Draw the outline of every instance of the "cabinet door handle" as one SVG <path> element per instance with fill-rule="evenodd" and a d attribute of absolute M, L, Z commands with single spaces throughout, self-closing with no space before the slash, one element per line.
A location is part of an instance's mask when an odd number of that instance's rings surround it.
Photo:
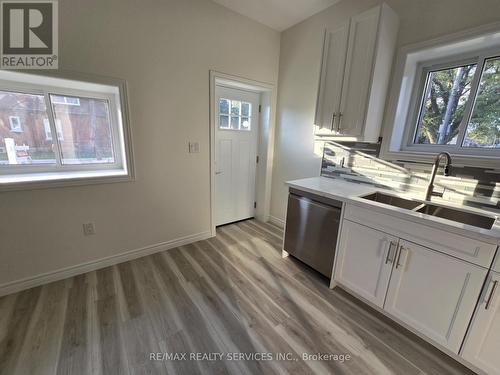
<path fill-rule="evenodd" d="M 393 246 L 397 246 L 397 243 L 393 241 L 390 241 L 388 252 L 386 257 L 385 264 L 392 263 L 394 262 L 394 258 L 391 258 L 391 254 L 392 252 Z"/>
<path fill-rule="evenodd" d="M 331 120 L 331 124 L 330 128 L 333 132 L 334 129 L 334 126 L 335 122 L 336 114 L 337 113 L 333 112 Z"/>
<path fill-rule="evenodd" d="M 342 127 L 341 127 L 343 115 L 340 111 L 339 113 L 339 119 L 337 125 L 337 130 L 340 134 L 341 133 Z"/>
<path fill-rule="evenodd" d="M 396 264 L 395 266 L 397 270 L 399 266 L 404 266 L 404 264 L 401 264 L 400 261 L 401 255 L 403 251 L 404 250 L 408 251 L 407 250 L 403 245 L 400 245 L 399 250 L 399 252 L 397 256 Z"/>
<path fill-rule="evenodd" d="M 488 310 L 490 306 L 497 288 L 498 286 L 498 280 L 495 280 L 493 284 L 493 286 L 487 301 L 485 306 L 485 310 Z"/>

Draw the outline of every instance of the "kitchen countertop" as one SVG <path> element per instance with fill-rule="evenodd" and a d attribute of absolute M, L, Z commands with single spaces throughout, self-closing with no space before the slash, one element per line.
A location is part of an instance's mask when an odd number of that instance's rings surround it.
<path fill-rule="evenodd" d="M 467 212 L 476 213 L 487 216 L 493 217 L 497 217 L 492 229 L 484 229 L 456 222 L 393 206 L 364 199 L 359 197 L 378 191 L 382 191 L 389 194 L 403 197 L 409 199 L 423 200 L 421 197 L 365 184 L 355 183 L 340 179 L 321 177 L 314 177 L 285 182 L 289 187 L 304 191 L 325 197 L 338 200 L 371 209 L 375 211 L 430 226 L 489 243 L 500 245 L 500 219 L 492 213 L 478 209 L 454 204 L 432 201 L 433 204 L 441 205 Z"/>

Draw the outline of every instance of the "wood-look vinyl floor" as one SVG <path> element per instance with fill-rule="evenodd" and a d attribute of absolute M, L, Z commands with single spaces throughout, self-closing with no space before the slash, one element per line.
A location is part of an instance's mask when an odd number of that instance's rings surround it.
<path fill-rule="evenodd" d="M 292 258 L 281 259 L 282 230 L 272 225 L 250 220 L 219 228 L 215 238 L 181 247 L 0 298 L 0 375 L 77 374 L 352 374 L 433 374 L 437 375 L 471 373 L 467 369 L 339 289 L 329 290 L 327 280 Z M 292 360 L 198 360 L 150 360 L 151 353 L 223 353 L 226 357 L 234 353 L 291 353 Z M 302 353 L 322 353 L 349 354 L 352 358 L 345 362 L 331 360 L 305 361 L 301 359 Z"/>

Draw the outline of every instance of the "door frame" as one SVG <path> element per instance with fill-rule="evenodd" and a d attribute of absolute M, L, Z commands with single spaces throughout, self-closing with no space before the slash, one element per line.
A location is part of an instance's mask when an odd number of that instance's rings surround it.
<path fill-rule="evenodd" d="M 277 95 L 276 86 L 273 84 L 254 80 L 224 73 L 213 70 L 210 70 L 209 75 L 210 80 L 209 87 L 209 102 L 210 126 L 209 130 L 210 146 L 210 228 L 212 237 L 216 235 L 215 216 L 215 129 L 216 125 L 215 112 L 215 90 L 217 85 L 221 85 L 232 88 L 253 91 L 261 94 L 261 111 L 259 114 L 259 127 L 257 153 L 259 157 L 259 161 L 256 167 L 256 201 L 257 205 L 255 213 L 256 218 L 262 221 L 267 222 L 270 216 L 270 206 L 272 173 L 274 149 L 275 122 Z"/>

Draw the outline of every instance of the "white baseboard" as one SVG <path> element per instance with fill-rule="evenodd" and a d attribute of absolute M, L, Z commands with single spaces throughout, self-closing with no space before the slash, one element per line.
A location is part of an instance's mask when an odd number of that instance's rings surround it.
<path fill-rule="evenodd" d="M 260 214 L 256 214 L 255 216 L 255 220 L 256 218 L 257 220 L 262 222 L 266 222 L 270 221 L 269 216 L 269 215 Z"/>
<path fill-rule="evenodd" d="M 269 220 L 271 223 L 280 227 L 283 228 L 285 227 L 285 220 L 279 218 L 271 215 L 269 215 Z"/>
<path fill-rule="evenodd" d="M 207 231 L 196 234 L 132 250 L 122 253 L 72 266 L 26 278 L 6 283 L 0 285 L 0 297 L 6 295 L 14 293 L 34 287 L 67 278 L 135 259 L 162 251 L 163 251 L 212 237 L 211 231 Z"/>

